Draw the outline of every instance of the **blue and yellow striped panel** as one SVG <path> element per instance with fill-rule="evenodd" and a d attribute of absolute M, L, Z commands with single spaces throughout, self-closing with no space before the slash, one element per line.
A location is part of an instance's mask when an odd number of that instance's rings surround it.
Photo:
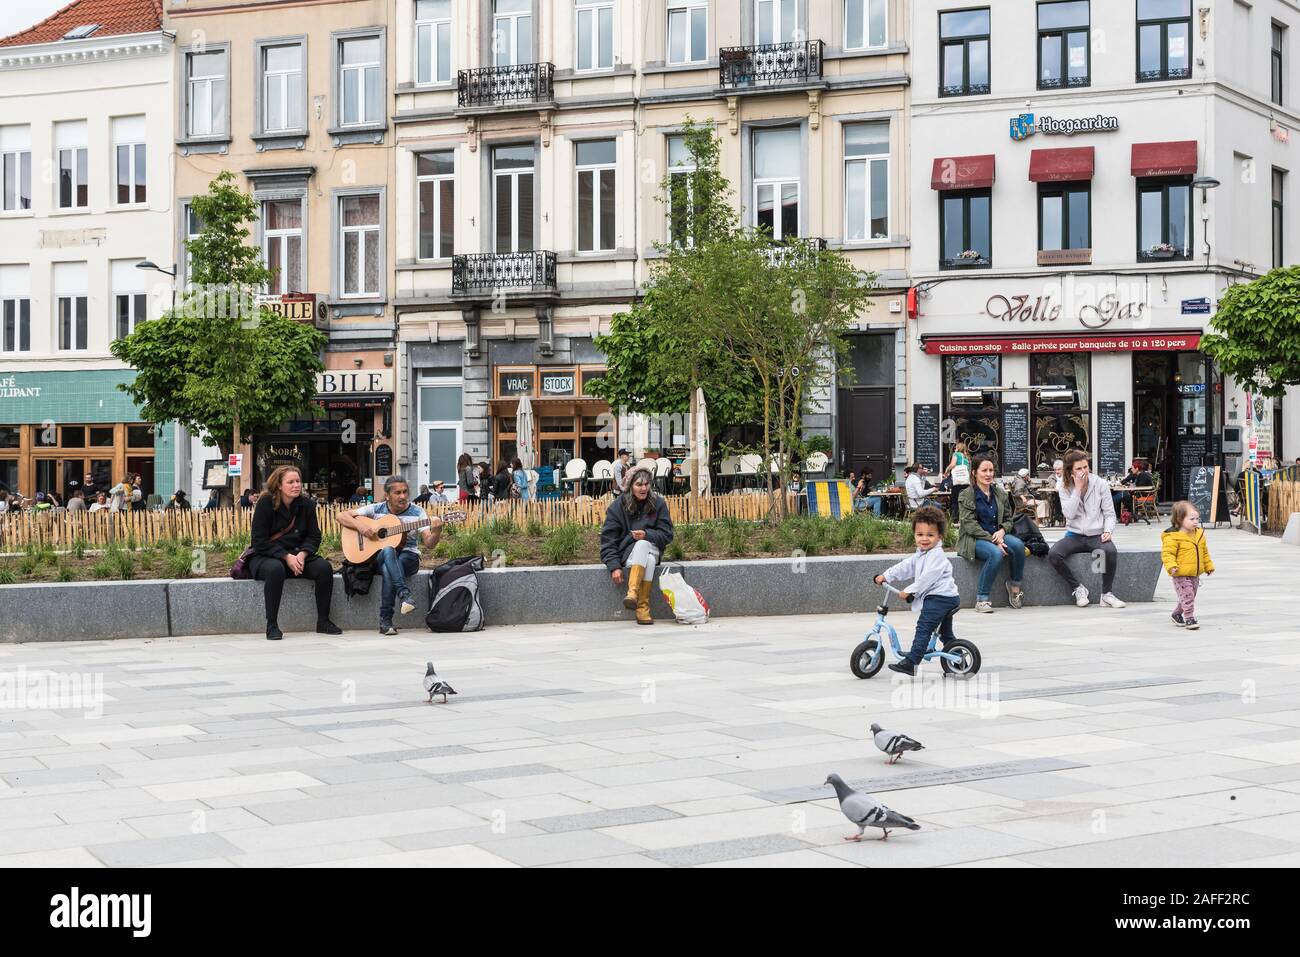
<path fill-rule="evenodd" d="M 1261 510 L 1260 477 L 1256 472 L 1248 470 L 1241 476 L 1241 513 L 1243 522 L 1250 524 L 1257 530 L 1261 528 L 1262 521 Z"/>
<path fill-rule="evenodd" d="M 815 480 L 807 482 L 808 511 L 812 515 L 838 519 L 852 515 L 852 490 L 846 481 Z"/>

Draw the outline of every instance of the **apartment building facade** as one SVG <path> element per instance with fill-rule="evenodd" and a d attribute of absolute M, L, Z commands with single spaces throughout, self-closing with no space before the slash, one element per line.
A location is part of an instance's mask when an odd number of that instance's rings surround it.
<path fill-rule="evenodd" d="M 170 306 L 170 286 L 137 266 L 147 260 L 167 262 L 172 211 L 170 171 L 173 39 L 162 29 L 160 5 L 153 0 L 80 0 L 23 32 L 0 40 L 0 490 L 69 495 L 77 488 L 108 489 L 128 472 L 142 474 L 144 492 L 169 496 L 185 467 L 185 433 L 173 425 L 155 426 L 144 421 L 120 386 L 135 374 L 111 356 L 110 344 Z"/>
<path fill-rule="evenodd" d="M 186 273 L 184 241 L 200 228 L 188 205 L 220 173 L 228 170 L 261 207 L 253 235 L 274 275 L 266 294 L 268 305 L 327 332 L 326 371 L 318 377 L 315 415 L 281 424 L 269 433 L 254 436 L 245 453 L 244 485 L 257 486 L 279 464 L 297 464 L 311 493 L 331 500 L 348 499 L 359 486 L 372 488 L 395 470 L 396 421 L 392 249 L 389 232 L 395 203 L 392 189 L 391 70 L 394 42 L 388 0 L 166 0 L 167 25 L 176 32 L 175 97 L 176 205 L 171 234 L 179 276 Z M 196 492 L 203 486 L 203 463 L 216 452 L 195 448 L 191 482 Z"/>
<path fill-rule="evenodd" d="M 634 301 L 671 226 L 658 189 L 666 174 L 684 171 L 680 131 L 687 117 L 717 124 L 725 165 L 746 223 L 768 226 L 777 240 L 799 237 L 824 240 L 879 276 L 881 299 L 861 320 L 854 362 L 865 372 L 852 388 L 828 391 L 806 425 L 836 438 L 845 462 L 874 460 L 886 472 L 904 457 L 903 299 L 907 281 L 907 4 L 897 0 L 561 0 L 397 0 L 393 18 L 397 216 L 393 218 L 399 346 L 400 467 L 412 481 L 452 480 L 459 451 L 496 462 L 512 458 L 519 444 L 516 413 L 522 395 L 533 402 L 538 465 L 610 460 L 619 444 L 641 450 L 676 445 L 676 431 L 608 407 L 587 391 L 605 365 L 592 340 Z"/>
<path fill-rule="evenodd" d="M 915 6 L 914 76 L 911 104 L 913 273 L 920 295 L 908 338 L 913 457 L 932 467 L 944 465 L 957 439 L 994 456 L 1001 473 L 1044 468 L 1071 446 L 1091 450 L 1100 472 L 1120 472 L 1136 456 L 1152 461 L 1165 498 L 1184 497 L 1190 468 L 1222 461 L 1234 475 L 1249 454 L 1300 454 L 1300 408 L 1294 395 L 1275 405 L 1225 380 L 1197 348 L 1225 288 L 1296 260 L 1300 220 L 1287 212 L 1295 191 L 1296 72 L 1291 59 L 1300 6 L 1287 0 L 1248 4 L 1230 0 L 1011 2 L 971 7 L 926 0 Z"/>

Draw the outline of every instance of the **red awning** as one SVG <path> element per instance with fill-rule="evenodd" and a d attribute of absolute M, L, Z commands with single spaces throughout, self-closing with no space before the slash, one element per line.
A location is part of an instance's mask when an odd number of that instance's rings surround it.
<path fill-rule="evenodd" d="M 1152 143 L 1138 143 L 1132 145 L 1131 160 L 1131 169 L 1133 177 L 1194 175 L 1198 170 L 1197 153 L 1197 142 L 1193 140 Z"/>
<path fill-rule="evenodd" d="M 1113 352 L 1136 351 L 1184 351 L 1198 349 L 1201 337 L 1200 332 L 1176 333 L 1128 335 L 1041 336 L 1033 337 L 1002 336 L 986 337 L 923 337 L 924 350 L 927 354 L 943 355 L 1026 354 L 1040 352 Z"/>
<path fill-rule="evenodd" d="M 974 189 L 991 187 L 995 179 L 995 156 L 990 154 L 972 156 L 937 158 L 933 160 L 932 177 L 932 189 L 939 190 Z"/>
<path fill-rule="evenodd" d="M 1035 182 L 1057 182 L 1090 180 L 1094 177 L 1095 163 L 1095 147 L 1081 147 L 1046 149 L 1036 149 L 1031 152 L 1029 171 L 1029 180 Z"/>

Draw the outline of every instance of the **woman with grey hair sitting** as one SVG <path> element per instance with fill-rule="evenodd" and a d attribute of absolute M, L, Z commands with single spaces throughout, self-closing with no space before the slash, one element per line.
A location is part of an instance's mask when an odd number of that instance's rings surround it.
<path fill-rule="evenodd" d="M 624 585 L 625 567 L 627 589 L 623 602 L 626 608 L 635 609 L 637 624 L 653 625 L 649 606 L 651 586 L 658 559 L 674 538 L 674 529 L 666 500 L 652 490 L 654 478 L 653 472 L 648 468 L 639 465 L 627 471 L 623 493 L 609 505 L 600 537 L 601 560 L 610 571 L 614 585 Z"/>

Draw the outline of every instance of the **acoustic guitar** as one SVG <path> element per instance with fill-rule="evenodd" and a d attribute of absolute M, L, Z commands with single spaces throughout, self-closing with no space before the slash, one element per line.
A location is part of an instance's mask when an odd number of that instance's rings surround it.
<path fill-rule="evenodd" d="M 466 521 L 467 515 L 464 511 L 454 511 L 438 516 L 432 516 L 424 520 L 404 521 L 397 515 L 387 514 L 372 519 L 353 515 L 353 520 L 361 530 L 341 528 L 342 547 L 346 560 L 354 564 L 365 564 L 384 548 L 399 549 L 405 546 L 407 536 L 432 525 L 436 517 L 445 525 L 458 524 Z M 363 533 L 372 529 L 377 537 L 370 539 Z"/>

